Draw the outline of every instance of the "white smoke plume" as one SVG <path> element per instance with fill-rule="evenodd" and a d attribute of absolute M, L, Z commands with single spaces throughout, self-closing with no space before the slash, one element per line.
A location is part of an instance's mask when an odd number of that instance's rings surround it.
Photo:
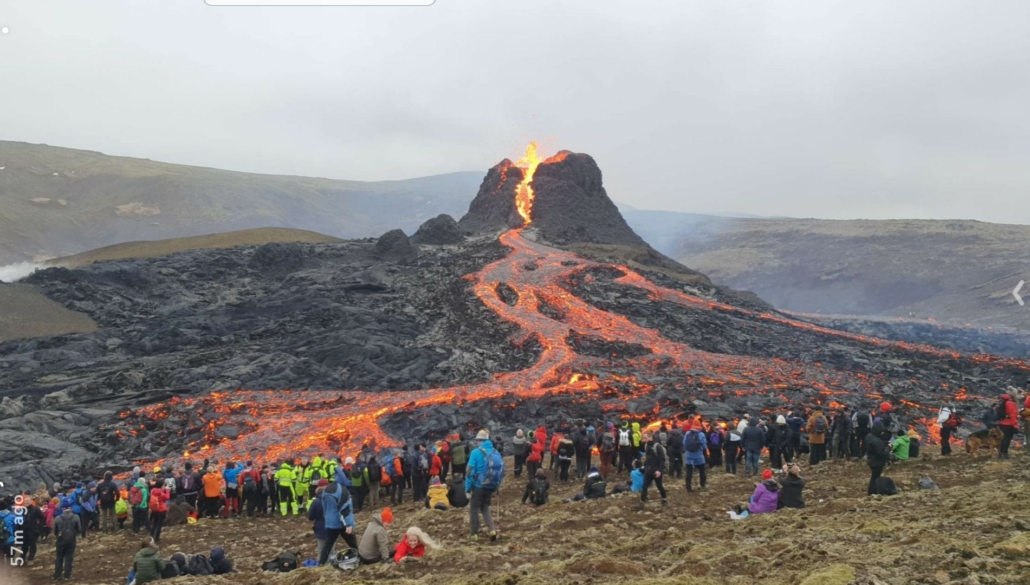
<path fill-rule="evenodd" d="M 23 262 L 2 266 L 0 266 L 0 282 L 4 282 L 9 283 L 18 281 L 41 269 L 46 268 L 44 264 L 32 262 Z"/>

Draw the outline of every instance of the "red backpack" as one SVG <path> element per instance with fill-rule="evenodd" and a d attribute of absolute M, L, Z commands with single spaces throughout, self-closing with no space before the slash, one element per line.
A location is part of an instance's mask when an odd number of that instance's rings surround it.
<path fill-rule="evenodd" d="M 129 492 L 129 501 L 130 505 L 135 506 L 139 506 L 143 502 L 142 492 L 138 486 L 133 486 Z"/>

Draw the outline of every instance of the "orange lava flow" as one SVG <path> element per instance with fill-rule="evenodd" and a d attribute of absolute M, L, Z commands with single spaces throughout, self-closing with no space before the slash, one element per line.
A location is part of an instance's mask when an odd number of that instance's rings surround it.
<path fill-rule="evenodd" d="M 515 163 L 517 167 L 521 168 L 524 173 L 523 179 L 516 189 L 516 207 L 518 212 L 524 221 L 524 225 L 529 225 L 532 221 L 531 217 L 533 202 L 535 195 L 531 185 L 535 172 L 541 161 L 538 155 L 537 150 L 538 146 L 536 142 L 530 142 L 523 156 L 519 161 Z"/>
<path fill-rule="evenodd" d="M 637 325 L 625 317 L 599 309 L 571 293 L 563 284 L 587 268 L 606 266 L 525 238 L 519 228 L 502 233 L 499 241 L 512 251 L 504 258 L 467 277 L 477 298 L 500 318 L 521 327 L 516 343 L 536 339 L 543 348 L 539 360 L 526 370 L 499 374 L 486 383 L 448 388 L 400 392 L 253 390 L 215 391 L 199 397 L 177 398 L 121 415 L 138 417 L 145 423 L 128 433 L 141 435 L 147 431 L 146 423 L 171 417 L 181 427 L 180 436 L 204 436 L 188 445 L 182 456 L 166 462 L 179 466 L 186 457 L 209 458 L 213 461 L 246 460 L 274 463 L 288 457 L 354 454 L 364 443 L 379 447 L 397 444 L 379 425 L 380 419 L 392 413 L 468 403 L 488 399 L 498 401 L 496 408 L 512 408 L 519 402 L 563 393 L 575 401 L 599 400 L 617 386 L 619 400 L 604 404 L 604 412 L 624 412 L 628 397 L 648 398 L 656 387 L 629 375 L 603 373 L 610 360 L 580 355 L 569 344 L 570 333 L 641 345 L 653 353 L 619 362 L 621 368 L 644 373 L 670 367 L 683 373 L 683 382 L 701 398 L 751 395 L 756 392 L 781 397 L 790 389 L 811 388 L 818 392 L 817 403 L 833 408 L 841 405 L 832 397 L 843 395 L 875 396 L 886 380 L 880 375 L 840 370 L 788 360 L 709 353 L 664 338 L 655 330 Z M 646 291 L 652 299 L 714 311 L 731 312 L 871 345 L 891 345 L 941 358 L 959 358 L 958 354 L 930 347 L 874 339 L 828 329 L 776 314 L 755 312 L 660 287 L 625 266 L 611 266 L 624 273 L 616 282 Z M 536 144 L 531 144 L 519 166 L 525 165 L 525 177 L 518 192 L 520 213 L 528 225 L 533 194 L 529 184 L 538 163 Z M 504 302 L 497 290 L 503 282 L 519 295 L 514 305 Z M 933 415 L 932 408 L 909 401 L 902 405 L 925 417 Z M 940 436 L 932 418 L 916 419 L 926 426 L 930 441 Z M 968 359 L 1001 365 L 1001 359 L 967 355 Z M 1027 368 L 1023 361 L 1005 360 L 1006 364 Z M 969 396 L 963 387 L 955 398 L 961 400 Z"/>

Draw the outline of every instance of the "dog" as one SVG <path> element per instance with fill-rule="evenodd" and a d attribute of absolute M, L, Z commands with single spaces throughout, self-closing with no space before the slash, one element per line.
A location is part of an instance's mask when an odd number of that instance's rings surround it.
<path fill-rule="evenodd" d="M 983 429 L 973 433 L 966 439 L 966 448 L 967 454 L 972 455 L 985 447 L 989 449 L 992 456 L 998 454 L 1003 435 L 1000 429 L 995 426 L 990 429 Z"/>

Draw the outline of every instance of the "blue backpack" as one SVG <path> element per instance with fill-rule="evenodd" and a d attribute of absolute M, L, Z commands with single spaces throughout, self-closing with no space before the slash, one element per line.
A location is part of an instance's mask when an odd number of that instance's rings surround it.
<path fill-rule="evenodd" d="M 721 435 L 717 430 L 713 430 L 710 437 L 710 444 L 717 447 L 720 443 Z"/>
<path fill-rule="evenodd" d="M 477 478 L 480 486 L 484 489 L 495 490 L 500 487 L 505 471 L 505 467 L 502 455 L 498 451 L 494 450 L 488 453 L 481 446 L 480 449 L 484 455 L 484 471 L 480 473 Z"/>

